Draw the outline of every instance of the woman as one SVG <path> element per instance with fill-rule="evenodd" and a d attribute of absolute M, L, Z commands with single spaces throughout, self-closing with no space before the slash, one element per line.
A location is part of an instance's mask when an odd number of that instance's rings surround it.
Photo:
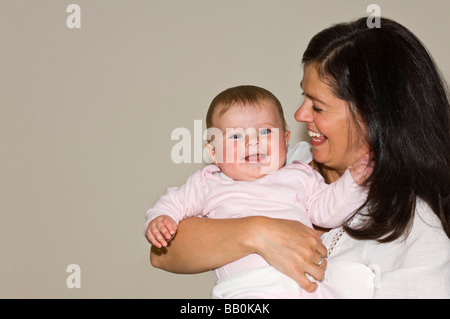
<path fill-rule="evenodd" d="M 193 219 L 182 222 L 177 234 L 165 253 L 152 249 L 151 258 L 153 266 L 174 272 L 199 272 L 218 267 L 251 253 L 258 253 L 277 269 L 293 278 L 307 291 L 313 291 L 317 285 L 306 277 L 306 272 L 318 280 L 323 279 L 325 266 L 328 280 L 347 298 L 369 298 L 450 298 L 450 201 L 449 197 L 450 131 L 450 107 L 444 84 L 431 58 L 419 40 L 408 30 L 394 21 L 381 18 L 381 28 L 368 28 L 363 18 L 351 23 L 336 25 L 321 32 L 312 39 L 303 55 L 304 73 L 301 85 L 306 99 L 294 116 L 298 121 L 305 122 L 310 133 L 314 166 L 330 182 L 334 181 L 363 154 L 371 151 L 375 166 L 366 186 L 369 190 L 366 203 L 356 211 L 354 218 L 341 228 L 334 229 L 323 235 L 323 245 L 315 232 L 296 222 L 258 217 L 226 220 Z M 328 262 L 320 262 L 328 254 Z"/>

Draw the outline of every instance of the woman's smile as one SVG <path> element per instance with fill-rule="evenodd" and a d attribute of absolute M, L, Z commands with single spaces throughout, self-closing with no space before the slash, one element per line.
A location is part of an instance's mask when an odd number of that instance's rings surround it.
<path fill-rule="evenodd" d="M 326 142 L 327 138 L 323 135 L 319 133 L 309 130 L 308 129 L 308 133 L 310 137 L 311 137 L 310 142 L 312 146 L 318 146 Z"/>

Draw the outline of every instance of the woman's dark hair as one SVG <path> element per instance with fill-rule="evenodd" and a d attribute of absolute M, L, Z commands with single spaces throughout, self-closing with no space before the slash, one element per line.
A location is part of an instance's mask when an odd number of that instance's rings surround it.
<path fill-rule="evenodd" d="M 322 81 L 330 85 L 336 97 L 347 101 L 354 120 L 361 119 L 365 126 L 359 130 L 366 139 L 374 156 L 375 168 L 368 181 L 369 191 L 367 201 L 358 211 L 365 215 L 364 223 L 353 228 L 346 226 L 346 231 L 356 239 L 372 239 L 381 242 L 390 242 L 408 234 L 413 220 L 417 197 L 426 202 L 441 221 L 444 230 L 450 238 L 450 202 L 449 195 L 450 173 L 450 106 L 445 83 L 432 58 L 418 38 L 402 25 L 389 19 L 381 18 L 381 28 L 369 28 L 364 17 L 353 22 L 338 24 L 322 31 L 312 38 L 303 56 L 302 62 L 306 65 L 315 65 Z"/>

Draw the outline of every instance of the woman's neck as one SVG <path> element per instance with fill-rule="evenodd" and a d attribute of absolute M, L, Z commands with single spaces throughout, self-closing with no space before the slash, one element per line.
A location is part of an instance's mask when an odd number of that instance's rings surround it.
<path fill-rule="evenodd" d="M 324 165 L 313 160 L 309 165 L 311 166 L 323 176 L 325 180 L 325 182 L 329 184 L 334 182 L 338 180 L 344 172 L 340 172 L 332 169 Z"/>

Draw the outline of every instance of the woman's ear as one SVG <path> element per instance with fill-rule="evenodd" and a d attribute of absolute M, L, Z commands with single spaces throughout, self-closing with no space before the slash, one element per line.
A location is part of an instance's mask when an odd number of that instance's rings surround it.
<path fill-rule="evenodd" d="M 206 149 L 210 158 L 214 164 L 216 164 L 215 153 L 215 149 L 213 145 L 211 144 L 213 143 L 209 143 L 205 145 L 205 149 Z"/>

